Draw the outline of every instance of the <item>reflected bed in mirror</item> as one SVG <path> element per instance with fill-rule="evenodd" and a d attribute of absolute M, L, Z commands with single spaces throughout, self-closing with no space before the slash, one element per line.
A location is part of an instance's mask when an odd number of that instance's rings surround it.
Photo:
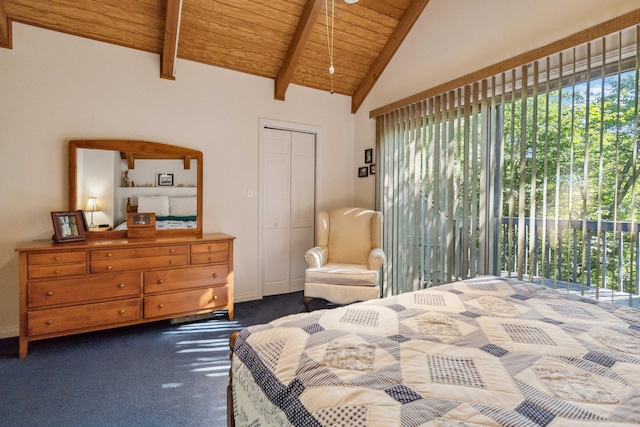
<path fill-rule="evenodd" d="M 126 237 L 126 220 L 128 212 L 147 212 L 156 214 L 156 227 L 159 235 L 177 235 L 202 234 L 202 185 L 203 157 L 202 152 L 181 147 L 154 142 L 129 140 L 71 140 L 69 144 L 69 205 L 73 210 L 86 208 L 89 200 L 99 202 L 100 210 L 85 211 L 92 216 L 96 226 L 87 233 L 88 238 L 103 237 Z"/>

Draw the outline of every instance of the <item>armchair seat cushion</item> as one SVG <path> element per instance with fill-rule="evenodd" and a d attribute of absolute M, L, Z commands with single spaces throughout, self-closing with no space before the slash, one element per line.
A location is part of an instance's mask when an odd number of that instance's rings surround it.
<path fill-rule="evenodd" d="M 367 265 L 334 263 L 328 263 L 319 268 L 308 268 L 305 272 L 305 283 L 320 283 L 341 285 L 354 286 L 376 286 L 378 282 L 378 271 L 368 270 Z"/>

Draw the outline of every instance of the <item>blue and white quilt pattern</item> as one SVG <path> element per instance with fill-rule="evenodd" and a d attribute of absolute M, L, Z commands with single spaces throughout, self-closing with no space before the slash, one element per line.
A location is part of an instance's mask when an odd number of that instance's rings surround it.
<path fill-rule="evenodd" d="M 236 341 L 232 366 L 235 421 L 237 426 L 515 426 L 619 426 L 640 424 L 640 310 L 610 304 L 559 293 L 547 287 L 494 277 L 480 277 L 443 286 L 338 308 L 284 317 L 269 324 L 253 326 L 242 331 Z"/>

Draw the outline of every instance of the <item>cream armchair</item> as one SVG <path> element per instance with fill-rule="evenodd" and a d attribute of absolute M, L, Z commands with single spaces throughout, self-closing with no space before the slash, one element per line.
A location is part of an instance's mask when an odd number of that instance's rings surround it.
<path fill-rule="evenodd" d="M 316 246 L 305 253 L 305 260 L 309 267 L 305 273 L 304 303 L 309 312 L 309 301 L 315 298 L 321 298 L 337 304 L 345 304 L 379 298 L 379 271 L 385 261 L 385 255 L 382 249 L 382 216 L 380 212 L 359 208 L 341 208 L 318 213 L 316 229 Z"/>

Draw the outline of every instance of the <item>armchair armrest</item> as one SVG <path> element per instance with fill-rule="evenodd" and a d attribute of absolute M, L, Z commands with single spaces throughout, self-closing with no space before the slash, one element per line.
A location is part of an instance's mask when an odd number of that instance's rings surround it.
<path fill-rule="evenodd" d="M 304 257 L 305 261 L 309 266 L 311 268 L 319 268 L 327 263 L 328 255 L 328 248 L 319 246 L 317 246 L 310 249 L 306 252 Z"/>
<path fill-rule="evenodd" d="M 386 257 L 383 250 L 380 248 L 375 248 L 371 250 L 368 259 L 368 265 L 369 269 L 375 271 L 379 270 L 386 261 Z"/>

